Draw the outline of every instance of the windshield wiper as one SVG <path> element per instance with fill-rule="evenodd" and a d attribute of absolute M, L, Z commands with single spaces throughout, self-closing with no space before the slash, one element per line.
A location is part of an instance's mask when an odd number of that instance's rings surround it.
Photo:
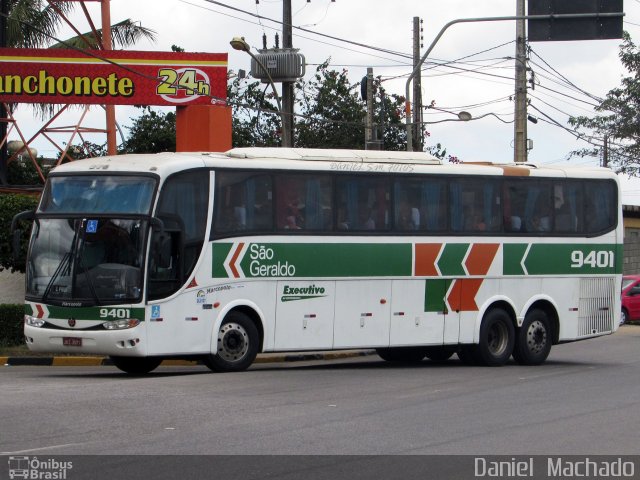
<path fill-rule="evenodd" d="M 77 248 L 78 233 L 78 229 L 76 227 L 74 230 L 74 235 L 71 242 L 71 246 L 69 251 L 65 253 L 59 264 L 53 274 L 46 287 L 42 297 L 42 302 L 45 303 L 53 287 L 55 282 L 60 274 L 66 269 L 71 269 L 71 260 L 74 252 Z M 73 273 L 69 270 L 69 276 Z"/>
<path fill-rule="evenodd" d="M 42 302 L 45 303 L 55 282 L 62 271 L 70 265 L 71 251 L 65 253 L 59 264 L 53 274 L 45 289 L 45 290 L 42 296 Z"/>

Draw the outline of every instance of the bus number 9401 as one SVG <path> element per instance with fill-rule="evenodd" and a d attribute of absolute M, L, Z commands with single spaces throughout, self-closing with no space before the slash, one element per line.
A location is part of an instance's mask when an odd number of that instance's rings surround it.
<path fill-rule="evenodd" d="M 614 251 L 590 251 L 585 257 L 585 252 L 579 250 L 571 251 L 571 268 L 581 268 L 585 266 L 588 266 L 592 268 L 614 268 Z"/>
<path fill-rule="evenodd" d="M 107 308 L 101 308 L 99 312 L 101 318 L 114 318 L 121 319 L 130 318 L 130 309 L 116 308 L 109 309 Z"/>

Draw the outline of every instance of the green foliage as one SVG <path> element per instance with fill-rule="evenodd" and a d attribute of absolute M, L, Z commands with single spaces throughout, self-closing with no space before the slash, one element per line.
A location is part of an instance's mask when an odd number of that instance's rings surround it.
<path fill-rule="evenodd" d="M 315 75 L 308 81 L 298 81 L 298 89 L 303 95 L 298 101 L 303 117 L 296 119 L 296 145 L 311 148 L 341 148 L 364 149 L 364 124 L 366 113 L 362 102 L 358 95 L 359 84 L 350 84 L 346 69 L 340 72 L 329 69 L 328 60 L 317 67 Z"/>
<path fill-rule="evenodd" d="M 137 22 L 130 19 L 126 19 L 111 26 L 111 34 L 112 42 L 114 47 L 126 47 L 134 44 L 139 40 L 143 38 L 154 40 L 156 32 L 150 29 L 144 28 Z M 101 49 L 102 40 L 102 30 L 100 28 L 95 32 L 87 32 L 79 36 L 73 37 L 62 42 L 51 45 L 51 48 Z"/>
<path fill-rule="evenodd" d="M 640 166 L 637 161 L 640 156 L 640 118 L 638 114 L 640 110 L 640 51 L 625 31 L 619 54 L 621 62 L 630 75 L 622 78 L 620 86 L 609 91 L 605 98 L 595 109 L 597 115 L 593 117 L 581 116 L 570 118 L 569 123 L 577 129 L 591 130 L 584 136 L 597 145 L 572 152 L 573 155 L 584 157 L 589 156 L 602 157 L 604 140 L 608 137 L 609 147 L 608 155 L 610 165 L 618 171 L 636 175 L 640 174 Z"/>
<path fill-rule="evenodd" d="M 13 185 L 29 186 L 36 185 L 41 186 L 43 183 L 33 163 L 29 157 L 27 157 L 21 160 L 15 160 L 8 164 L 8 184 Z M 36 161 L 45 178 L 47 176 L 49 169 L 42 164 L 42 158 L 37 158 Z"/>
<path fill-rule="evenodd" d="M 13 272 L 16 271 L 24 272 L 25 266 L 25 261 L 29 238 L 30 226 L 29 222 L 22 222 L 19 226 L 22 230 L 21 245 L 19 258 L 16 262 L 13 257 L 12 244 L 12 238 L 10 230 L 12 219 L 18 213 L 29 210 L 34 210 L 37 205 L 38 199 L 34 196 L 10 194 L 0 194 L 0 270 L 9 269 Z"/>
<path fill-rule="evenodd" d="M 129 138 L 121 145 L 121 153 L 153 153 L 175 151 L 176 147 L 176 118 L 174 112 L 165 112 L 153 110 L 149 107 L 142 107 L 143 113 L 140 117 L 135 119 L 132 127 L 127 127 L 130 131 Z"/>
<path fill-rule="evenodd" d="M 8 304 L 0 304 L 0 347 L 15 346 L 24 344 L 23 328 L 24 316 L 24 305 Z"/>
<path fill-rule="evenodd" d="M 360 98 L 360 83 L 350 83 L 347 70 L 337 71 L 329 68 L 329 61 L 325 62 L 317 67 L 314 77 L 308 81 L 300 80 L 297 85 L 300 93 L 298 104 L 301 108 L 301 115 L 296 122 L 297 136 L 295 146 L 313 148 L 336 148 L 365 149 L 365 130 L 366 102 Z M 404 150 L 406 146 L 406 133 L 403 126 L 404 112 L 403 106 L 404 98 L 395 94 L 389 95 L 383 87 L 380 78 L 375 78 L 374 83 L 374 121 L 383 150 Z"/>
<path fill-rule="evenodd" d="M 262 84 L 258 81 L 239 77 L 230 72 L 227 90 L 227 99 L 232 107 L 232 146 L 240 147 L 260 146 L 264 147 L 280 145 L 281 122 L 280 117 L 272 88 L 269 84 Z"/>
<path fill-rule="evenodd" d="M 295 120 L 296 137 L 293 144 L 297 147 L 316 148 L 364 149 L 364 123 L 366 112 L 366 104 L 359 96 L 359 83 L 350 84 L 346 70 L 338 71 L 330 69 L 328 61 L 318 67 L 312 79 L 297 82 L 297 97 L 298 115 Z M 233 110 L 232 119 L 233 147 L 272 147 L 281 145 L 281 119 L 271 86 L 250 78 L 241 78 L 230 71 L 227 89 L 227 99 Z M 145 106 L 140 117 L 133 119 L 129 137 L 121 147 L 121 153 L 153 153 L 165 151 L 175 151 L 175 114 L 159 112 Z M 378 77 L 374 82 L 375 99 L 374 120 L 384 150 L 406 150 L 406 133 L 404 125 L 404 97 L 387 93 Z M 182 51 L 181 47 L 171 46 L 174 51 Z"/>

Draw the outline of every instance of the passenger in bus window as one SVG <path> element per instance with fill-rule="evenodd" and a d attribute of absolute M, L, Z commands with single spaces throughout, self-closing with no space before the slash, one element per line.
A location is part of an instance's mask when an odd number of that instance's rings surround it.
<path fill-rule="evenodd" d="M 419 228 L 420 224 L 420 214 L 419 209 L 410 206 L 410 204 L 406 200 L 402 200 L 398 208 L 398 213 L 396 219 L 396 229 L 404 231 L 411 230 L 415 230 Z"/>
<path fill-rule="evenodd" d="M 375 230 L 375 222 L 373 218 L 373 208 L 368 206 L 366 203 L 360 205 L 358 209 L 358 230 Z"/>
<path fill-rule="evenodd" d="M 564 190 L 561 185 L 554 185 L 554 200 L 555 222 L 555 228 L 557 231 L 568 232 L 575 231 L 577 222 L 575 216 L 572 212 L 569 203 L 565 200 Z"/>

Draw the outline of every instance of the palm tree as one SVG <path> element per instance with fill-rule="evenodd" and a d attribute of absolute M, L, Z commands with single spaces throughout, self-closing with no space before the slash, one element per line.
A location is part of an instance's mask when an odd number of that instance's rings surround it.
<path fill-rule="evenodd" d="M 79 36 L 55 43 L 57 30 L 64 21 L 61 14 L 66 15 L 73 11 L 75 4 L 71 2 L 56 2 L 55 7 L 43 0 L 9 0 L 9 17 L 7 23 L 7 46 L 22 48 L 87 48 L 87 43 Z M 111 30 L 114 46 L 127 47 L 132 45 L 142 38 L 155 39 L 155 31 L 140 26 L 137 22 L 128 19 L 111 26 Z M 92 31 L 82 35 L 88 42 L 91 48 L 99 48 L 101 40 L 101 30 L 97 30 L 98 38 Z"/>

